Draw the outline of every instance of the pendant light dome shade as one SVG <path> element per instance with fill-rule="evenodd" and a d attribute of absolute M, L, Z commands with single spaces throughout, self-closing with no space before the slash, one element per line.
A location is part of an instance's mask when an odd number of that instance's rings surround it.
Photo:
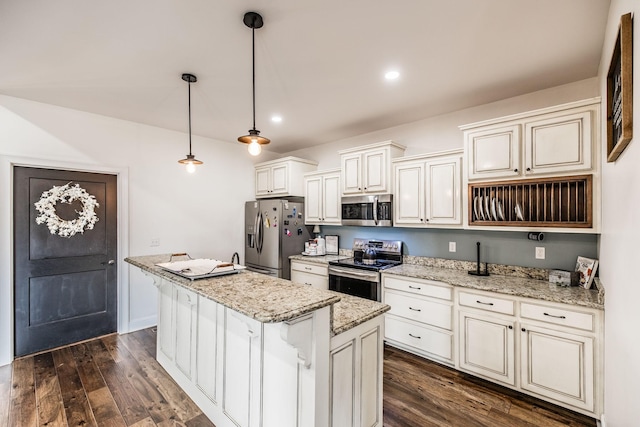
<path fill-rule="evenodd" d="M 191 131 L 191 103 L 190 88 L 190 84 L 197 82 L 197 77 L 192 74 L 184 73 L 186 74 L 182 74 L 182 79 L 188 83 L 188 106 L 189 128 L 189 154 L 186 155 L 186 158 L 179 160 L 178 163 L 186 165 L 186 168 L 189 173 L 195 173 L 195 166 L 203 164 L 203 162 L 195 158 L 191 151 L 192 142 Z"/>
<path fill-rule="evenodd" d="M 255 29 L 262 27 L 264 23 L 261 15 L 255 12 L 247 12 L 244 16 L 243 21 L 246 26 L 252 29 L 252 69 L 253 107 L 253 127 L 248 131 L 248 135 L 245 135 L 238 138 L 238 141 L 243 143 L 248 144 L 249 153 L 254 156 L 260 154 L 262 145 L 270 144 L 270 139 L 260 136 L 260 131 L 256 129 L 255 122 Z"/>

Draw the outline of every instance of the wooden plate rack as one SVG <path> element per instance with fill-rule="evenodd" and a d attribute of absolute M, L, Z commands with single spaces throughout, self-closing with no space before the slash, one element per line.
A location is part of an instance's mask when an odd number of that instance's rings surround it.
<path fill-rule="evenodd" d="M 577 228 L 591 228 L 593 221 L 593 208 L 592 175 L 581 175 L 556 178 L 549 178 L 469 184 L 469 224 L 476 226 L 556 227 Z"/>

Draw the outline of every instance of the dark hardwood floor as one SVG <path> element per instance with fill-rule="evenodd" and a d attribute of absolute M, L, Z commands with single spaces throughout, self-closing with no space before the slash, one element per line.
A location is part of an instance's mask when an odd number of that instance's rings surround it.
<path fill-rule="evenodd" d="M 177 426 L 192 427 L 213 425 L 165 372 L 155 360 L 156 335 L 152 328 L 124 335 L 112 335 L 16 360 L 12 364 L 0 368 L 0 426 L 22 427 L 63 426 L 114 426 L 157 427 Z M 541 427 L 564 426 L 596 426 L 594 420 L 475 378 L 387 346 L 385 350 L 384 399 L 384 427 L 471 426 L 534 426 Z"/>

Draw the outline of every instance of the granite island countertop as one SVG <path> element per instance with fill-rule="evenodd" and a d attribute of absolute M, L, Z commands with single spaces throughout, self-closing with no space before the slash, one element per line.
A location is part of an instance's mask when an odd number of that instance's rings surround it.
<path fill-rule="evenodd" d="M 337 335 L 380 315 L 391 308 L 387 305 L 330 291 L 321 290 L 286 280 L 244 270 L 239 273 L 203 279 L 190 280 L 167 271 L 154 264 L 170 261 L 171 254 L 131 257 L 125 258 L 126 262 L 147 272 L 190 290 L 263 323 L 275 323 L 289 320 L 327 306 L 332 306 L 332 335 Z"/>
<path fill-rule="evenodd" d="M 604 309 L 604 304 L 599 293 L 593 290 L 588 290 L 581 287 L 563 287 L 547 281 L 527 278 L 502 275 L 478 276 L 469 275 L 467 271 L 410 264 L 404 264 L 384 270 L 384 274 L 398 275 L 420 279 L 439 281 L 455 286 L 541 300 L 599 309 Z"/>

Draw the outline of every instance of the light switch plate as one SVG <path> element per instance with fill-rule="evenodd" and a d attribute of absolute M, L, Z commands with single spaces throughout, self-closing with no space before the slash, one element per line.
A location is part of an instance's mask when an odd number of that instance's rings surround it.
<path fill-rule="evenodd" d="M 449 252 L 456 252 L 456 242 L 449 242 Z"/>
<path fill-rule="evenodd" d="M 535 250 L 535 258 L 538 259 L 545 259 L 545 247 L 536 247 Z"/>

